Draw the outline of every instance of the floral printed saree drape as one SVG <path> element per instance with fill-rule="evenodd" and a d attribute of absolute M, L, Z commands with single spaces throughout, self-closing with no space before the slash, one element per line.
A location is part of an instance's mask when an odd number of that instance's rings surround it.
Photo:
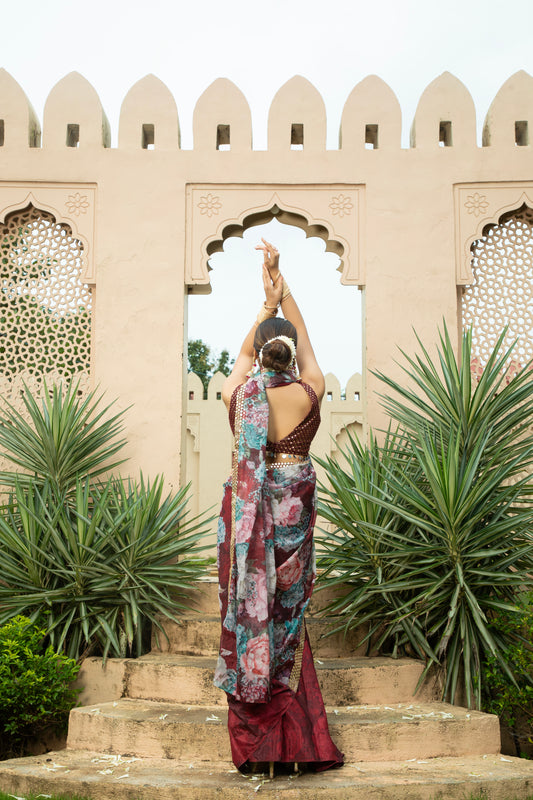
<path fill-rule="evenodd" d="M 342 756 L 330 739 L 323 705 L 303 620 L 312 592 L 315 576 L 313 533 L 315 518 L 315 473 L 310 461 L 266 470 L 265 457 L 268 422 L 268 405 L 265 388 L 285 385 L 296 380 L 295 374 L 264 371 L 254 374 L 237 392 L 234 459 L 232 477 L 225 486 L 218 532 L 219 595 L 222 620 L 220 651 L 214 683 L 227 692 L 229 707 L 228 721 L 233 760 L 237 766 L 256 761 L 308 762 L 318 769 L 341 764 Z"/>

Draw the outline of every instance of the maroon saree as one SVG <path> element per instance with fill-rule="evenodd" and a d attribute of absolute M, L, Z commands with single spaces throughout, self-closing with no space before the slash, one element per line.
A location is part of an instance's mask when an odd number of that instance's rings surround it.
<path fill-rule="evenodd" d="M 298 762 L 319 770 L 342 765 L 343 757 L 330 738 L 325 711 L 303 619 L 311 596 L 315 578 L 313 531 L 315 520 L 315 473 L 310 461 L 267 470 L 265 464 L 265 448 L 268 423 L 268 408 L 265 387 L 294 381 L 293 373 L 262 373 L 252 377 L 240 390 L 235 423 L 235 454 L 232 478 L 225 485 L 218 535 L 219 594 L 222 623 L 219 657 L 214 682 L 226 692 L 228 701 L 228 725 L 233 761 L 240 769 L 252 762 Z"/>

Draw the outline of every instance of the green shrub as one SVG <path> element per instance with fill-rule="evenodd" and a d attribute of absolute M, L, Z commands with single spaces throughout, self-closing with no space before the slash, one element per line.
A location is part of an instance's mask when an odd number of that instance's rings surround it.
<path fill-rule="evenodd" d="M 509 681 L 508 675 L 503 671 L 498 661 L 491 655 L 487 656 L 483 665 L 484 683 L 483 709 L 499 716 L 501 725 L 508 733 L 513 742 L 516 756 L 532 755 L 533 751 L 533 660 L 533 592 L 522 594 L 519 600 L 518 605 L 521 611 L 520 615 L 503 612 L 497 612 L 492 624 L 501 634 L 514 637 L 506 653 L 506 658 L 511 667 L 517 683 Z"/>
<path fill-rule="evenodd" d="M 205 564 L 198 556 L 204 531 L 203 520 L 189 518 L 187 510 L 187 486 L 174 495 L 163 496 L 164 480 L 160 476 L 150 483 L 111 479 L 105 484 L 92 486 L 89 478 L 78 480 L 71 495 L 58 498 L 47 482 L 40 489 L 30 481 L 15 486 L 13 498 L 0 520 L 0 561 L 2 568 L 0 587 L 0 624 L 21 613 L 44 622 L 50 642 L 56 650 L 76 659 L 91 653 L 121 657 L 142 655 L 143 649 L 143 631 L 149 621 L 160 628 L 160 615 L 179 622 L 177 613 L 187 607 L 191 586 L 204 571 Z"/>
<path fill-rule="evenodd" d="M 0 482 L 9 488 L 28 480 L 37 481 L 39 485 L 46 481 L 58 496 L 74 487 L 78 477 L 89 475 L 93 478 L 104 474 L 121 464 L 122 460 L 113 460 L 127 440 L 117 438 L 123 431 L 123 412 L 110 416 L 111 404 L 101 409 L 101 398 L 91 391 L 86 397 L 79 397 L 79 383 L 73 381 L 67 385 L 54 385 L 50 388 L 44 380 L 41 399 L 35 398 L 26 385 L 22 395 L 25 411 L 21 413 L 4 399 L 0 411 L 0 452 L 19 469 L 0 472 Z"/>
<path fill-rule="evenodd" d="M 77 384 L 49 389 L 45 383 L 43 397 L 39 404 L 26 387 L 24 395 L 25 417 L 10 406 L 0 412 L 0 452 L 24 472 L 12 470 L 0 473 L 8 498 L 0 512 L 0 625 L 20 613 L 46 626 L 47 637 L 55 650 L 78 660 L 89 653 L 115 656 L 140 655 L 149 637 L 150 622 L 160 628 L 160 616 L 179 621 L 175 614 L 187 607 L 192 585 L 204 570 L 205 562 L 198 556 L 208 521 L 203 515 L 192 519 L 188 511 L 187 486 L 174 495 L 164 493 L 164 478 L 159 476 L 150 482 L 112 477 L 105 482 L 102 475 L 120 463 L 114 459 L 125 441 L 116 439 L 122 428 L 121 414 L 109 417 L 109 406 L 101 410 L 93 392 L 86 398 L 78 397 Z"/>
<path fill-rule="evenodd" d="M 0 758 L 23 754 L 27 742 L 46 731 L 61 732 L 66 729 L 69 711 L 76 703 L 78 692 L 71 687 L 71 683 L 77 675 L 79 668 L 73 660 L 55 653 L 51 645 L 44 646 L 45 632 L 25 617 L 17 616 L 0 628 Z"/>
<path fill-rule="evenodd" d="M 321 563 L 327 584 L 347 584 L 350 590 L 331 605 L 329 611 L 340 615 L 345 629 L 368 622 L 370 632 L 391 653 L 407 651 L 443 669 L 443 699 L 453 702 L 457 693 L 479 709 L 485 678 L 480 665 L 491 656 L 510 682 L 515 680 L 506 652 L 520 640 L 513 626 L 501 630 L 490 623 L 495 613 L 503 612 L 518 621 L 521 614 L 514 601 L 517 592 L 533 585 L 533 513 L 531 475 L 533 464 L 533 375 L 529 364 L 510 379 L 510 352 L 502 349 L 504 334 L 500 337 L 477 384 L 471 379 L 472 333 L 464 332 L 459 359 L 446 330 L 434 361 L 425 349 L 415 358 L 405 355 L 405 384 L 379 374 L 389 391 L 381 399 L 398 430 L 388 433 L 382 446 L 373 439 L 367 448 L 352 440 L 338 459 L 317 460 L 325 469 L 329 484 L 321 487 L 320 513 L 333 527 L 319 542 L 326 552 Z"/>

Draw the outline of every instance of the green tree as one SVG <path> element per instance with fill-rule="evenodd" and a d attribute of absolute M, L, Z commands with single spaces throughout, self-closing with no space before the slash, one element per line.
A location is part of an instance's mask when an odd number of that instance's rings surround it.
<path fill-rule="evenodd" d="M 234 361 L 230 356 L 229 351 L 225 348 L 218 355 L 212 350 L 210 346 L 201 339 L 193 339 L 188 341 L 188 371 L 193 372 L 199 376 L 202 381 L 204 389 L 204 399 L 207 399 L 207 391 L 209 382 L 212 376 L 217 372 L 221 372 L 226 376 L 230 374 Z"/>

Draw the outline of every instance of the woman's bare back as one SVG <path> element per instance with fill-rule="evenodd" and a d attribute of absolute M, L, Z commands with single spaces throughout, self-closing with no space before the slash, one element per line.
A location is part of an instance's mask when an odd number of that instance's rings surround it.
<path fill-rule="evenodd" d="M 304 420 L 311 410 L 312 406 L 311 400 L 305 389 L 298 383 L 292 383 L 287 385 L 266 389 L 269 406 L 268 440 L 272 442 L 278 442 L 289 434 Z"/>

